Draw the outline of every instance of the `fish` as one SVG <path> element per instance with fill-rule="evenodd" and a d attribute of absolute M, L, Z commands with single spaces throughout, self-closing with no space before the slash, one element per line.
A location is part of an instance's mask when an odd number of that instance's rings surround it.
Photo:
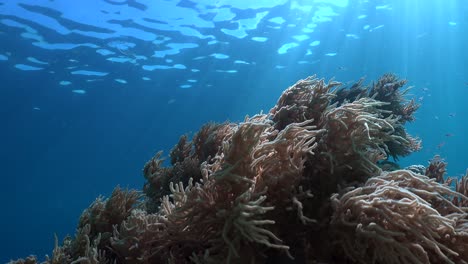
<path fill-rule="evenodd" d="M 438 147 L 436 148 L 440 150 L 445 144 L 445 142 L 443 142 L 439 143 L 436 147 Z"/>

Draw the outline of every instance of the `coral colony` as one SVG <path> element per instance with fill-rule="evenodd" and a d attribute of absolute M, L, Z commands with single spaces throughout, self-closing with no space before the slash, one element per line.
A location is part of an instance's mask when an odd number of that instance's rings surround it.
<path fill-rule="evenodd" d="M 332 81 L 328 83 L 314 77 L 301 80 L 283 92 L 277 103 L 268 113 L 247 117 L 240 123 L 207 124 L 191 139 L 183 135 L 170 153 L 170 166 L 164 167 L 161 152 L 144 165 L 143 171 L 146 181 L 142 192 L 116 188 L 108 199 L 98 198 L 81 216 L 75 236 L 65 238 L 61 244 L 57 241 L 51 256 L 46 258 L 46 263 L 468 263 L 468 174 L 460 179 L 444 177 L 446 163 L 436 156 L 427 167 L 416 165 L 401 170 L 395 162 L 421 148 L 420 141 L 407 133 L 403 125 L 413 120 L 418 106 L 414 101 L 405 99 L 405 82 L 388 73 L 370 86 L 363 85 L 362 80 L 349 87 L 342 87 L 340 83 Z M 37 263 L 36 257 L 31 256 L 11 263 Z"/>

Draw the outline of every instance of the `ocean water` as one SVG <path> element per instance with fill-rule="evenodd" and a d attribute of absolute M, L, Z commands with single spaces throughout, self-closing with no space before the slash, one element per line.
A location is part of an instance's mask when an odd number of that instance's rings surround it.
<path fill-rule="evenodd" d="M 409 95 L 422 105 L 408 130 L 423 140 L 423 150 L 399 161 L 402 166 L 426 163 L 436 154 L 448 161 L 448 175 L 462 176 L 467 168 L 468 96 L 468 50 L 468 2 L 461 0 L 374 0 L 192 0 L 0 0 L 0 199 L 2 206 L 0 220 L 0 263 L 35 253 L 41 259 L 53 249 L 55 233 L 60 241 L 68 234 L 74 234 L 79 215 L 100 194 L 108 196 L 115 186 L 141 189 L 144 181 L 142 174 L 143 165 L 159 150 L 169 151 L 182 134 L 192 135 L 206 122 L 241 121 L 245 117 L 272 108 L 281 92 L 296 81 L 310 75 L 349 83 L 365 77 L 368 84 L 388 71 L 408 80 L 408 85 L 413 87 Z"/>

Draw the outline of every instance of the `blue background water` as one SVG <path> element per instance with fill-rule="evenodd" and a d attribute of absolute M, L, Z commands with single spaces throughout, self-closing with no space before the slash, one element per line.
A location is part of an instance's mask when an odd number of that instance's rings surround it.
<path fill-rule="evenodd" d="M 369 83 L 388 71 L 408 79 L 412 89 L 411 95 L 422 104 L 415 123 L 409 126 L 410 133 L 423 139 L 423 150 L 401 161 L 403 166 L 411 164 L 426 164 L 433 155 L 439 154 L 449 162 L 449 174 L 453 176 L 463 175 L 468 164 L 465 153 L 468 144 L 464 137 L 467 133 L 468 53 L 465 49 L 468 39 L 468 2 L 461 0 L 362 1 L 352 0 L 322 1 L 255 0 L 218 1 L 108 0 L 2 0 L 0 4 L 0 199 L 2 206 L 0 220 L 0 262 L 33 254 L 41 257 L 52 252 L 55 232 L 61 240 L 67 234 L 73 234 L 80 213 L 100 194 L 109 195 L 115 185 L 141 189 L 143 182 L 141 170 L 144 164 L 158 150 L 168 151 L 183 133 L 193 133 L 207 121 L 242 120 L 245 115 L 270 110 L 283 90 L 299 79 L 314 74 L 327 79 L 334 77 L 341 82 L 355 81 L 364 75 Z"/>

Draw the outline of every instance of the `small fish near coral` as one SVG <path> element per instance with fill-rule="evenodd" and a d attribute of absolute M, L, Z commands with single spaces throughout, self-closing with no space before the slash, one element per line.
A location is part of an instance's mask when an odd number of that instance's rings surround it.
<path fill-rule="evenodd" d="M 436 157 L 426 166 L 416 165 L 400 170 L 398 159 L 419 150 L 422 143 L 406 131 L 405 124 L 414 120 L 414 114 L 420 105 L 404 97 L 406 81 L 388 73 L 371 85 L 364 85 L 362 80 L 349 86 L 312 77 L 301 80 L 284 91 L 273 108 L 267 113 L 247 117 L 240 123 L 206 124 L 190 139 L 183 135 L 169 154 L 170 165 L 164 166 L 161 151 L 145 164 L 143 171 L 146 181 L 142 192 L 117 188 L 108 199 L 98 198 L 81 216 L 75 236 L 65 238 L 62 243 L 57 242 L 47 263 L 331 263 L 468 263 L 468 174 L 456 180 L 445 176 L 445 161 Z M 31 256 L 10 263 L 37 263 L 37 257 Z"/>

